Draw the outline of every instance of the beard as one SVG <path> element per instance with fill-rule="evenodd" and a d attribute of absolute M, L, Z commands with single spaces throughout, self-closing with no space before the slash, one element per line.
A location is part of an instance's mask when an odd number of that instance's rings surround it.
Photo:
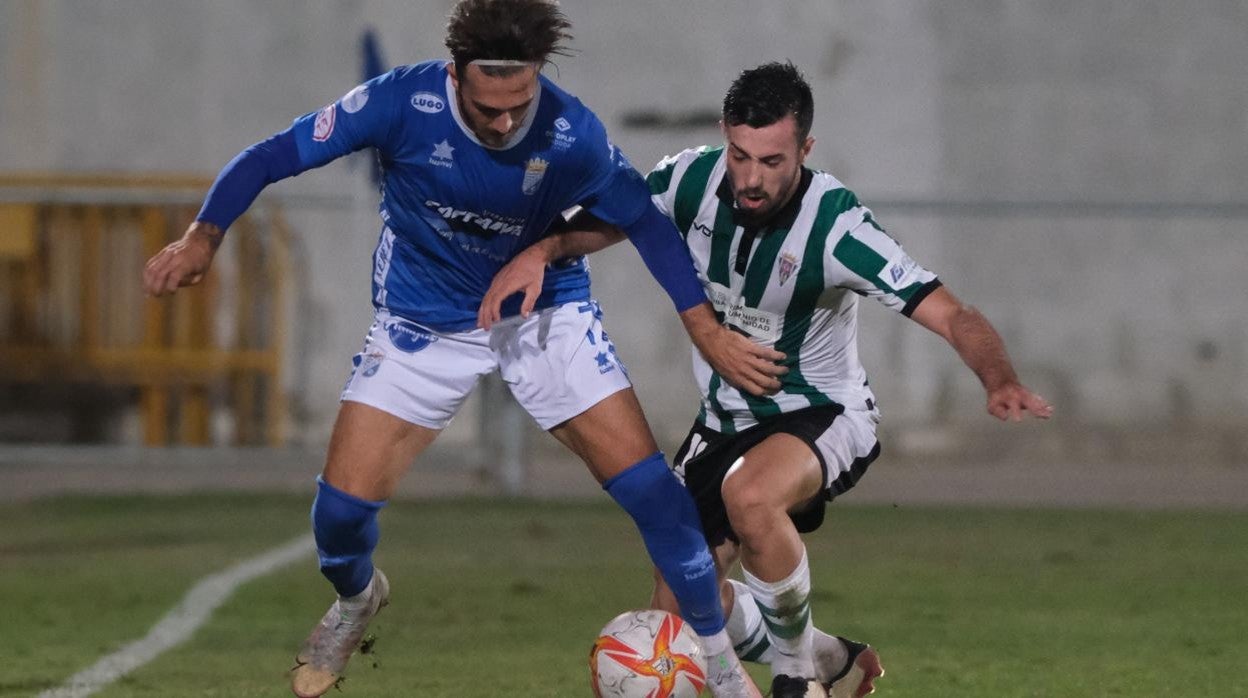
<path fill-rule="evenodd" d="M 798 174 L 782 184 L 774 195 L 761 188 L 745 189 L 733 192 L 736 213 L 743 219 L 755 225 L 764 223 L 783 208 L 796 189 L 801 177 L 799 169 Z"/>

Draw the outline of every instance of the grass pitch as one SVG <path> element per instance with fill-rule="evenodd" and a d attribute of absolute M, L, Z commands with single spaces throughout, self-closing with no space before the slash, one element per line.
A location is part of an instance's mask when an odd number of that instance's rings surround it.
<path fill-rule="evenodd" d="M 817 626 L 879 646 L 888 673 L 878 684 L 881 696 L 1248 696 L 1248 514 L 896 508 L 835 505 L 822 531 L 807 537 L 815 586 L 814 615 Z M 646 603 L 650 572 L 641 543 L 623 513 L 605 500 L 592 503 L 457 500 L 390 504 L 382 515 L 383 540 L 377 558 L 393 582 L 392 603 L 374 622 L 375 651 L 355 658 L 337 696 L 589 696 L 586 656 L 598 629 L 617 612 Z M 0 507 L 0 647 L 0 696 L 35 696 L 143 634 L 201 577 L 306 532 L 309 497 L 207 495 L 174 497 L 70 498 Z M 286 696 L 286 671 L 295 650 L 333 597 L 309 559 L 244 586 L 187 642 L 100 692 L 99 696 Z"/>

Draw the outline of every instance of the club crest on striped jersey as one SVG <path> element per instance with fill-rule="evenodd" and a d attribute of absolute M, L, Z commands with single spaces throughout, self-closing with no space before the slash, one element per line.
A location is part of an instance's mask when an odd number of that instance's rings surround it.
<path fill-rule="evenodd" d="M 538 157 L 534 157 L 528 160 L 522 183 L 522 192 L 526 195 L 533 195 L 538 189 L 546 173 L 549 166 L 548 162 Z"/>
<path fill-rule="evenodd" d="M 786 251 L 780 254 L 777 267 L 778 273 L 779 285 L 782 286 L 786 283 L 798 266 L 798 259 L 792 254 Z"/>

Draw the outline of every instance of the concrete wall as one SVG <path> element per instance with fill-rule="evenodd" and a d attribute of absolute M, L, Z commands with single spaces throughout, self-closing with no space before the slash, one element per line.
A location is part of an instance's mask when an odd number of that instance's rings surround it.
<path fill-rule="evenodd" d="M 1248 3 L 1210 0 L 1180 5 L 1154 0 L 1081 3 L 1067 0 L 821 1 L 706 0 L 607 2 L 565 0 L 580 54 L 560 61 L 551 75 L 597 110 L 619 144 L 641 168 L 684 146 L 718 141 L 713 124 L 655 131 L 627 129 L 621 121 L 630 110 L 715 111 L 734 73 L 766 60 L 790 58 L 807 72 L 817 94 L 814 164 L 847 182 L 910 251 L 998 324 L 1025 379 L 1058 400 L 1064 426 L 1135 425 L 1169 428 L 1193 419 L 1233 426 L 1248 421 L 1248 315 L 1240 280 L 1248 264 Z M 11 0 L 0 6 L 0 169 L 185 171 L 212 174 L 241 148 L 343 94 L 358 81 L 358 39 L 365 25 L 378 26 L 389 63 L 443 56 L 442 32 L 450 2 L 383 0 L 240 0 L 206 3 L 177 0 Z M 338 388 L 368 320 L 367 267 L 378 224 L 359 162 L 347 160 L 271 188 L 288 203 L 307 271 L 291 374 L 305 442 L 324 440 Z M 693 412 L 685 342 L 661 292 L 648 280 L 630 248 L 622 246 L 593 259 L 595 290 L 665 446 L 672 447 Z M 877 307 L 864 308 L 863 354 L 890 421 L 906 426 L 983 422 L 980 392 L 974 379 L 940 341 Z M 472 416 L 448 437 L 472 439 Z M 1018 202 L 1024 207 L 960 206 L 967 202 Z"/>

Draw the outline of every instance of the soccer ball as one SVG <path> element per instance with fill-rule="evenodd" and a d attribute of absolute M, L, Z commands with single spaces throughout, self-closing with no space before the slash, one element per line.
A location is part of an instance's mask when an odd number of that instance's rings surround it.
<path fill-rule="evenodd" d="M 701 644 L 693 630 L 677 616 L 660 610 L 637 610 L 624 613 L 607 623 L 594 643 L 590 655 L 591 685 L 597 698 L 696 698 L 706 683 L 706 661 Z"/>

